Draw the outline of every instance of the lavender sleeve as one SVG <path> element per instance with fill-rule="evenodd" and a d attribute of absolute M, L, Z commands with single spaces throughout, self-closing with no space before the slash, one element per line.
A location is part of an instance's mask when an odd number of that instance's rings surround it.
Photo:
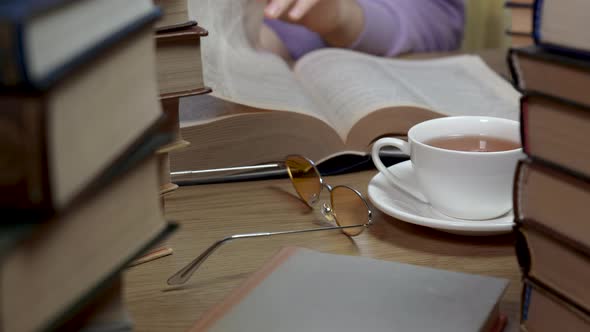
<path fill-rule="evenodd" d="M 356 41 L 349 48 L 371 54 L 389 56 L 410 52 L 448 51 L 460 47 L 464 22 L 464 0 L 357 0 L 363 11 L 365 17 L 363 30 Z M 296 59 L 310 51 L 327 46 L 319 35 L 303 27 L 276 20 L 265 20 L 266 24 L 275 31 L 289 51 L 292 57 Z"/>

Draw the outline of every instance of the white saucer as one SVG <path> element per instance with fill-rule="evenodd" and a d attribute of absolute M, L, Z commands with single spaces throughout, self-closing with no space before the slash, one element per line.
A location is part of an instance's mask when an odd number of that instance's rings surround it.
<path fill-rule="evenodd" d="M 402 191 L 389 182 L 383 174 L 379 173 L 372 178 L 368 186 L 368 196 L 373 205 L 383 212 L 400 220 L 418 225 L 429 227 L 450 233 L 475 236 L 494 235 L 511 232 L 513 224 L 513 215 L 512 211 L 498 218 L 485 220 L 468 220 L 453 218 L 445 215 L 433 209 L 429 204 L 423 203 Z M 417 187 L 417 183 L 413 171 L 411 161 L 408 160 L 389 167 L 388 169 L 400 178 L 408 185 L 413 187 Z"/>

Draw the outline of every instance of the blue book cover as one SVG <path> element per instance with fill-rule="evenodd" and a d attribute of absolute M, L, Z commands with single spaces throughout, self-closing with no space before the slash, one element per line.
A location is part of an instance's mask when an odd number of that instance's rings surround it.
<path fill-rule="evenodd" d="M 0 89 L 46 90 L 81 65 L 89 61 L 119 41 L 151 24 L 161 16 L 161 10 L 149 0 L 104 1 L 79 0 L 1 0 L 0 5 Z M 55 45 L 67 44 L 76 35 L 82 42 L 67 49 Z M 42 38 L 52 34 L 47 27 L 55 28 L 55 41 Z M 40 47 L 34 48 L 36 42 L 46 45 L 44 49 Z M 50 61 L 46 60 L 53 54 L 62 52 Z M 113 25 L 103 24 L 108 19 L 112 21 Z M 88 30 L 88 37 L 82 34 Z M 36 63 L 34 59 L 42 59 Z"/>

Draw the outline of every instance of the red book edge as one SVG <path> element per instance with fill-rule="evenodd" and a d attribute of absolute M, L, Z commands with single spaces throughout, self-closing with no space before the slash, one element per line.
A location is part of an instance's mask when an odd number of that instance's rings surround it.
<path fill-rule="evenodd" d="M 495 323 L 491 329 L 490 328 L 489 332 L 503 332 L 507 324 L 508 319 L 506 315 L 502 314 L 499 314 L 498 318 L 497 318 Z"/>

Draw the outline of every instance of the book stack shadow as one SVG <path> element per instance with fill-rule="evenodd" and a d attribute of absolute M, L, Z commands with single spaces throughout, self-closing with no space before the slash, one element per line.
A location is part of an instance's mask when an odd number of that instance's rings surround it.
<path fill-rule="evenodd" d="M 170 170 L 170 154 L 180 151 L 189 146 L 190 142 L 184 140 L 180 132 L 179 111 L 179 101 L 183 98 L 208 93 L 212 90 L 205 86 L 203 79 L 200 45 L 200 38 L 208 35 L 208 31 L 199 26 L 197 22 L 189 18 L 187 0 L 153 0 L 163 10 L 163 17 L 156 24 L 156 30 L 154 36 L 156 43 L 157 78 L 160 100 L 163 110 L 167 117 L 164 130 L 175 134 L 172 142 L 162 147 L 157 151 L 160 173 L 160 193 L 162 197 L 162 204 L 166 203 L 163 197 L 173 192 L 179 187 L 171 181 Z"/>
<path fill-rule="evenodd" d="M 514 207 L 516 219 L 516 252 L 523 275 L 521 326 L 522 331 L 590 331 L 590 289 L 588 283 L 590 272 L 590 179 L 590 82 L 590 39 L 580 36 L 590 28 L 590 22 L 577 13 L 589 13 L 590 4 L 572 1 L 543 0 L 535 2 L 535 45 L 524 48 L 514 48 L 509 51 L 508 60 L 516 87 L 524 93 L 521 99 L 521 137 L 526 158 L 520 162 L 516 172 L 514 192 Z"/>
<path fill-rule="evenodd" d="M 160 197 L 160 164 L 155 152 L 174 141 L 174 132 L 166 129 L 167 122 L 158 97 L 154 25 L 162 11 L 149 0 L 105 1 L 84 0 L 78 1 L 7 0 L 0 4 L 0 111 L 0 325 L 1 331 L 83 330 L 94 331 L 121 331 L 133 329 L 133 322 L 122 300 L 124 287 L 123 272 L 131 263 L 169 235 L 177 226 L 165 220 Z"/>

